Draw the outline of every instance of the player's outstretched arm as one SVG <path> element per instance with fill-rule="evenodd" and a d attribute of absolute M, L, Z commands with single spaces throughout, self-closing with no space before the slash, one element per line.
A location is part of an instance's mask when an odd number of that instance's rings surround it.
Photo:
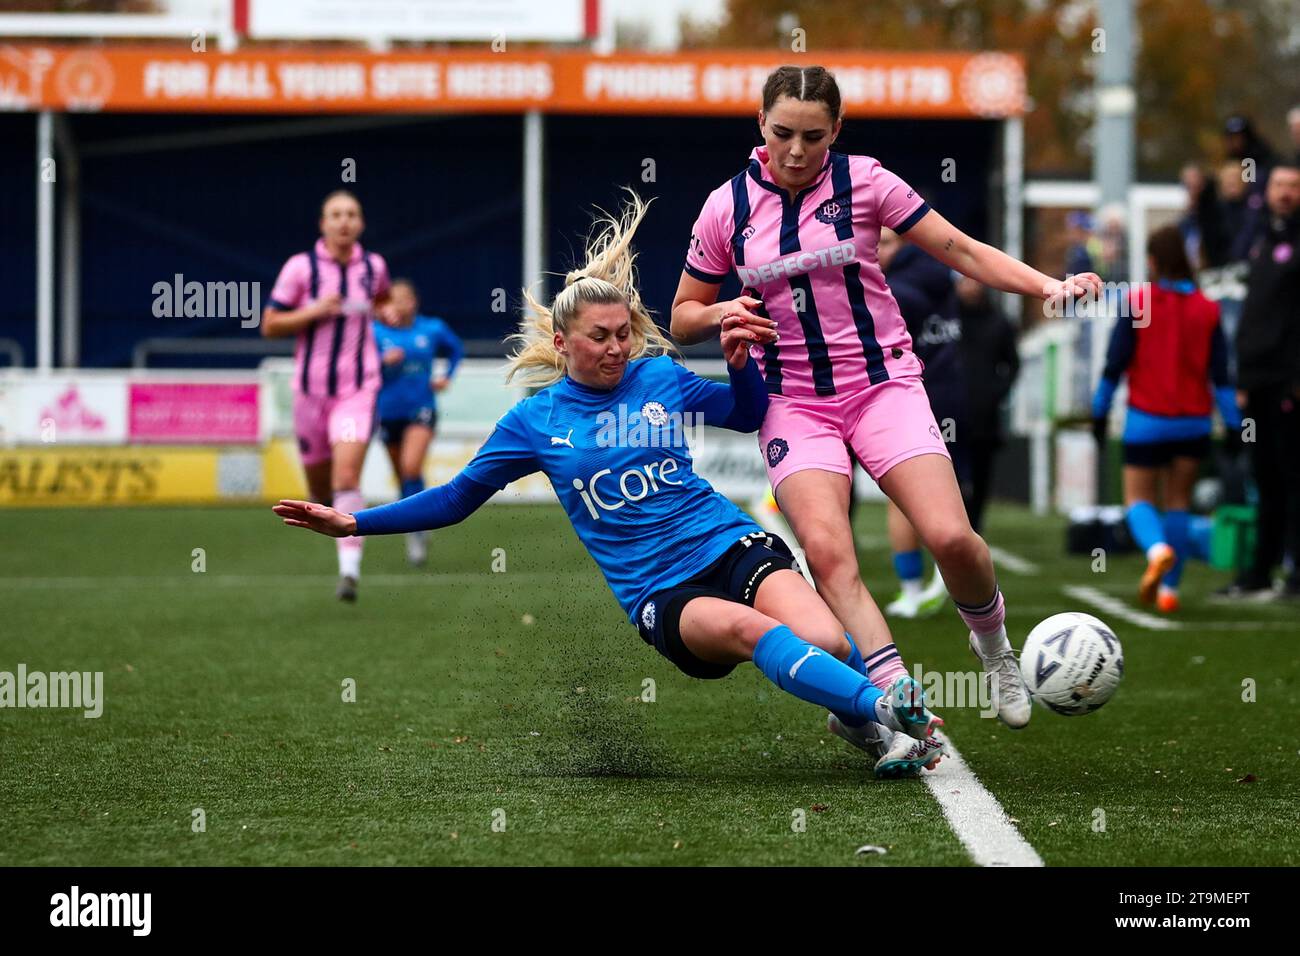
<path fill-rule="evenodd" d="M 971 238 L 932 209 L 928 212 L 903 236 L 949 267 L 985 285 L 1002 291 L 1054 301 L 1070 297 L 1099 296 L 1101 289 L 1101 279 L 1094 272 L 1071 276 L 1064 280 L 1057 280 L 1016 259 L 1000 250 Z"/>
<path fill-rule="evenodd" d="M 313 502 L 289 499 L 283 499 L 271 509 L 283 519 L 285 525 L 304 528 L 333 537 L 345 537 L 355 533 L 356 521 L 353 515 L 338 511 L 328 506 Z"/>
<path fill-rule="evenodd" d="M 464 520 L 490 498 L 498 490 L 469 478 L 462 472 L 449 482 L 391 503 L 359 511 L 353 516 L 316 503 L 291 500 L 283 500 L 271 510 L 283 518 L 286 525 L 305 528 L 334 537 L 357 535 L 391 534 L 436 529 L 452 525 Z"/>

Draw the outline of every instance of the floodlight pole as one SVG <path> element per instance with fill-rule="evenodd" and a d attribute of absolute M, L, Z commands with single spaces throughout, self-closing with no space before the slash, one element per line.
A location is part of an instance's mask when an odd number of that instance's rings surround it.
<path fill-rule="evenodd" d="M 37 219 L 36 251 L 37 311 L 37 368 L 46 373 L 53 368 L 54 320 L 54 223 L 56 167 L 53 162 L 53 114 L 48 110 L 42 110 L 37 117 L 36 167 Z"/>
<path fill-rule="evenodd" d="M 1133 0 L 1100 0 L 1101 23 L 1103 48 L 1099 55 L 1095 86 L 1095 109 L 1093 177 L 1100 187 L 1098 211 L 1108 205 L 1117 203 L 1127 207 L 1135 170 L 1135 118 L 1136 106 L 1135 77 L 1136 21 Z"/>
<path fill-rule="evenodd" d="M 1002 248 L 1010 257 L 1023 260 L 1024 174 L 1024 119 L 1019 116 L 1010 116 L 1002 121 L 1003 197 L 1003 225 Z M 1004 311 L 1019 318 L 1022 298 L 1014 293 L 1002 293 Z"/>
<path fill-rule="evenodd" d="M 68 117 L 61 115 L 56 117 L 55 136 L 59 157 L 63 198 L 60 215 L 62 229 L 61 244 L 61 328 L 60 341 L 61 365 L 66 368 L 76 368 L 79 364 L 81 334 L 80 303 L 80 266 L 81 236 L 80 166 Z"/>
<path fill-rule="evenodd" d="M 543 275 L 544 249 L 543 237 L 544 229 L 543 178 L 544 148 L 544 125 L 542 113 L 538 110 L 529 110 L 524 115 L 523 193 L 522 242 L 523 246 L 522 285 L 540 298 L 545 292 L 541 285 Z"/>

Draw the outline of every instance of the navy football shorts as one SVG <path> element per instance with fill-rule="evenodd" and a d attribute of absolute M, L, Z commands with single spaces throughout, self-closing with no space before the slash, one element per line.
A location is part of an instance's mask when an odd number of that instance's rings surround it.
<path fill-rule="evenodd" d="M 774 571 L 794 569 L 795 561 L 790 549 L 779 536 L 759 532 L 742 537 L 710 566 L 692 578 L 651 594 L 638 611 L 638 629 L 641 637 L 688 676 L 704 679 L 716 679 L 728 676 L 736 664 L 718 664 L 701 660 L 689 651 L 681 636 L 679 628 L 682 611 L 690 600 L 700 597 L 711 597 L 752 606 L 761 583 Z"/>

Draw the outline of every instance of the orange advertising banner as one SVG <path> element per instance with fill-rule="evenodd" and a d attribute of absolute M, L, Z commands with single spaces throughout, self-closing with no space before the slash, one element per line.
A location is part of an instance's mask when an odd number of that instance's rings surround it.
<path fill-rule="evenodd" d="M 1001 53 L 872 53 L 783 56 L 772 51 L 691 51 L 686 53 L 600 56 L 584 52 L 418 52 L 386 53 L 265 49 L 226 53 L 163 47 L 102 47 L 21 44 L 0 46 L 0 110 L 269 113 L 463 113 L 539 111 L 565 113 L 622 114 L 744 115 L 757 109 L 764 79 L 778 64 L 823 65 L 835 73 L 850 117 L 997 118 L 1019 115 L 1025 108 L 1025 73 L 1020 57 Z"/>

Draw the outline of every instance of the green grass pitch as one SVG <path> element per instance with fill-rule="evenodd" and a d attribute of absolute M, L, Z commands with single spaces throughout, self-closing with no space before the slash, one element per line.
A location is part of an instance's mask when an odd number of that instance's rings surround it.
<path fill-rule="evenodd" d="M 323 538 L 283 527 L 267 509 L 41 510 L 6 512 L 0 562 L 0 669 L 104 671 L 104 714 L 95 720 L 69 710 L 0 710 L 0 865 L 500 864 L 969 865 L 969 858 L 922 781 L 875 782 L 857 753 L 825 733 L 823 712 L 777 691 L 750 665 L 713 684 L 686 679 L 640 641 L 554 505 L 488 507 L 457 528 L 434 533 L 426 569 L 406 568 L 400 537 L 369 540 L 357 606 L 334 600 L 334 546 Z M 1130 600 L 1139 568 L 1137 558 L 1113 558 L 1104 575 L 1062 554 L 1062 522 L 1004 506 L 992 511 L 989 541 L 1040 566 L 1038 574 L 1001 573 L 1014 645 L 1048 613 L 1076 608 L 1106 618 L 1124 641 L 1127 674 L 1114 700 L 1092 716 L 1065 719 L 1038 708 L 1028 729 L 1016 734 L 968 709 L 941 709 L 955 744 L 1048 865 L 1297 865 L 1300 857 L 1300 606 L 1215 606 L 1203 599 L 1222 576 L 1202 566 L 1189 569 L 1181 631 L 1148 631 L 1065 597 L 1062 586 L 1082 583 Z M 894 626 L 905 659 L 931 670 L 973 670 L 961 622 L 950 609 L 934 619 Z M 880 507 L 867 506 L 858 519 L 865 580 L 884 601 L 894 593 Z M 864 843 L 885 846 L 884 856 L 854 856 Z M 355 681 L 356 702 L 343 701 L 345 680 Z M 1253 681 L 1254 702 L 1243 701 L 1244 681 Z M 207 570 L 193 571 L 199 547 Z"/>

